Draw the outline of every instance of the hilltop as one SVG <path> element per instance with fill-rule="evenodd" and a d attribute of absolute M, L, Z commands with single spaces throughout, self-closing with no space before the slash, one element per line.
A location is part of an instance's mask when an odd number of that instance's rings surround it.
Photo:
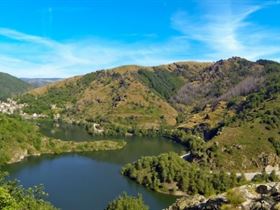
<path fill-rule="evenodd" d="M 6 73 L 4 73 L 0 72 L 0 100 L 3 99 L 4 99 L 20 94 L 30 89 L 31 89 L 31 85 L 17 78 Z"/>

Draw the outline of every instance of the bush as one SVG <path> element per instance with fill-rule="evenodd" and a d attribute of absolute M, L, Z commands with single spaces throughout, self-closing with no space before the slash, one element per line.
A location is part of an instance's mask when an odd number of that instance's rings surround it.
<path fill-rule="evenodd" d="M 269 174 L 268 174 L 265 172 L 261 173 L 263 174 L 258 174 L 253 177 L 252 181 L 256 183 L 267 182 L 275 182 L 279 181 L 279 178 L 274 170 Z"/>
<path fill-rule="evenodd" d="M 139 195 L 136 197 L 132 196 L 128 196 L 128 195 L 124 193 L 116 199 L 114 200 L 110 203 L 109 204 L 105 210 L 148 210 L 149 208 L 144 203 L 141 195 Z"/>
<path fill-rule="evenodd" d="M 234 205 L 232 206 L 237 206 L 243 203 L 244 201 L 245 203 L 245 199 L 243 194 L 239 190 L 235 189 L 228 191 L 226 195 L 226 197 L 230 204 Z"/>
<path fill-rule="evenodd" d="M 0 209 L 7 210 L 27 209 L 31 210 L 35 210 L 39 209 L 44 210 L 55 210 L 55 208 L 49 203 L 45 201 L 44 200 L 46 194 L 43 190 L 42 186 L 35 187 L 27 189 L 25 189 L 21 186 L 19 184 L 17 181 L 7 181 L 4 176 L 5 174 L 0 171 Z"/>
<path fill-rule="evenodd" d="M 280 155 L 280 140 L 276 140 L 275 138 L 271 137 L 267 140 L 274 146 L 272 147 L 274 147 L 276 152 L 279 157 Z"/>

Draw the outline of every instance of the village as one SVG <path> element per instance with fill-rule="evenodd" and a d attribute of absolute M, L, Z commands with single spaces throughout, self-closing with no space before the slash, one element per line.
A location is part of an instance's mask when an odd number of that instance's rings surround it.
<path fill-rule="evenodd" d="M 46 115 L 34 113 L 30 114 L 23 112 L 23 108 L 27 106 L 27 104 L 20 104 L 16 101 L 10 98 L 9 98 L 5 101 L 0 101 L 0 113 L 6 114 L 9 115 L 18 114 L 24 118 L 27 119 L 34 119 L 46 117 L 44 116 Z"/>

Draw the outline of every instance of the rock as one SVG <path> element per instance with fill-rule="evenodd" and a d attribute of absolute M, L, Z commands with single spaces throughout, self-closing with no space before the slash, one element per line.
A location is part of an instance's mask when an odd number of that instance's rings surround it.
<path fill-rule="evenodd" d="M 264 185 L 260 185 L 256 188 L 256 192 L 260 194 L 268 194 L 269 193 L 268 186 Z"/>
<path fill-rule="evenodd" d="M 265 167 L 265 172 L 269 174 L 273 171 L 279 171 L 279 165 L 274 166 L 270 165 L 269 165 Z"/>
<path fill-rule="evenodd" d="M 186 196 L 176 200 L 176 201 L 173 205 L 166 209 L 167 210 L 183 210 L 187 207 L 190 207 L 198 205 L 201 203 L 206 201 L 206 198 L 204 196 L 198 195 L 194 195 L 196 196 Z"/>
<path fill-rule="evenodd" d="M 262 200 L 257 202 L 252 203 L 251 207 L 250 205 L 250 210 L 269 210 L 271 209 L 269 203 L 265 202 L 267 201 Z"/>

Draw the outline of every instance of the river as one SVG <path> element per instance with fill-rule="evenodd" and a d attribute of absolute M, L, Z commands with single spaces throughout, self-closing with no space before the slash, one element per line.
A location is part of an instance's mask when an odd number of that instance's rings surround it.
<path fill-rule="evenodd" d="M 175 196 L 165 195 L 149 190 L 121 175 L 120 170 L 124 164 L 135 161 L 142 156 L 149 155 L 157 155 L 164 152 L 173 151 L 179 152 L 183 150 L 183 147 L 173 142 L 163 138 L 135 137 L 125 139 L 128 143 L 125 148 L 121 150 L 98 152 L 90 152 L 75 154 L 49 155 L 44 155 L 40 157 L 31 157 L 26 159 L 19 163 L 9 165 L 7 169 L 11 178 L 16 178 L 20 180 L 21 184 L 25 187 L 42 184 L 45 186 L 45 190 L 49 195 L 48 200 L 57 207 L 63 210 L 101 210 L 105 208 L 108 203 L 123 192 L 127 192 L 127 194 L 132 195 L 142 194 L 144 200 L 151 210 L 156 210 L 163 209 L 176 200 Z M 78 126 L 66 125 L 61 125 L 57 127 L 49 123 L 42 123 L 41 128 L 42 134 L 66 140 L 89 140 L 93 138 L 86 133 L 84 129 Z"/>

